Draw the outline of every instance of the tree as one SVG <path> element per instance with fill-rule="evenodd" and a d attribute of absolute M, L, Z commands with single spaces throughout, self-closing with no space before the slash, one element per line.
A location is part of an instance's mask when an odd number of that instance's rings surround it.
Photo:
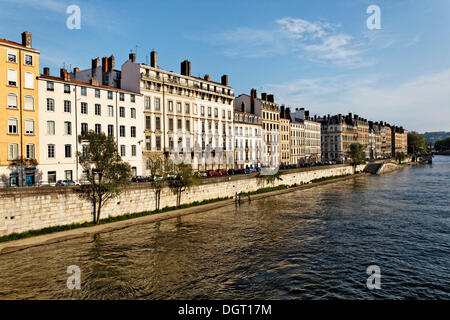
<path fill-rule="evenodd" d="M 267 171 L 265 172 L 261 171 L 257 177 L 258 179 L 258 184 L 262 184 L 263 188 L 266 185 L 270 185 L 274 186 L 276 180 L 281 181 L 282 181 L 281 174 L 282 173 L 278 170 L 275 171 L 277 172 L 273 172 Z"/>
<path fill-rule="evenodd" d="M 88 144 L 86 150 L 82 153 L 78 153 L 79 162 L 87 176 L 88 184 L 82 185 L 80 189 L 82 196 L 88 199 L 92 202 L 93 210 L 93 221 L 96 225 L 99 223 L 102 207 L 111 199 L 120 194 L 122 186 L 130 183 L 131 173 L 131 166 L 127 163 L 123 162 L 118 152 L 116 143 L 113 137 L 108 137 L 103 133 L 96 133 L 91 130 L 84 136 Z"/>
<path fill-rule="evenodd" d="M 398 160 L 399 164 L 401 164 L 404 159 L 405 161 L 406 155 L 402 152 L 397 151 L 395 155 L 395 159 Z"/>
<path fill-rule="evenodd" d="M 181 202 L 181 197 L 183 192 L 198 184 L 200 180 L 199 176 L 195 174 L 190 164 L 181 163 L 174 166 L 174 173 L 177 177 L 168 180 L 169 188 L 175 193 L 177 197 L 176 202 L 177 206 L 180 206 Z"/>
<path fill-rule="evenodd" d="M 350 146 L 350 156 L 352 160 L 353 165 L 356 167 L 357 165 L 364 164 L 365 162 L 365 154 L 364 147 L 362 144 L 358 143 L 352 143 Z"/>
<path fill-rule="evenodd" d="M 448 137 L 444 139 L 440 139 L 436 141 L 434 146 L 436 151 L 445 151 L 450 150 L 450 137 Z"/>
<path fill-rule="evenodd" d="M 407 138 L 408 144 L 408 153 L 413 154 L 415 155 L 418 151 L 421 154 L 426 154 L 427 152 L 427 141 L 423 135 L 413 131 L 412 132 L 408 132 Z"/>
<path fill-rule="evenodd" d="M 160 210 L 160 195 L 162 190 L 166 184 L 166 177 L 167 173 L 166 170 L 167 166 L 165 160 L 158 157 L 157 158 L 149 159 L 151 161 L 150 172 L 152 178 L 150 184 L 150 185 L 154 192 L 155 196 L 155 210 Z"/>

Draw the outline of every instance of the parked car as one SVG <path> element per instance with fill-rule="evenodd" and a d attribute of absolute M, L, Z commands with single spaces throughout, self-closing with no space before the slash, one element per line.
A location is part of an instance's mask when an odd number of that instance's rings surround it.
<path fill-rule="evenodd" d="M 244 169 L 243 169 L 245 174 L 247 174 L 251 173 L 250 169 L 246 168 Z"/>
<path fill-rule="evenodd" d="M 159 181 L 163 180 L 163 176 L 158 175 L 154 175 L 156 176 L 153 176 L 153 180 L 155 181 Z"/>
<path fill-rule="evenodd" d="M 149 182 L 149 178 L 147 177 L 141 176 L 137 176 L 132 178 L 132 182 Z"/>
<path fill-rule="evenodd" d="M 167 175 L 167 180 L 175 180 L 177 179 L 177 175 L 170 173 L 168 174 Z"/>
<path fill-rule="evenodd" d="M 219 174 L 217 171 L 213 170 L 208 170 L 207 173 L 208 176 L 218 176 Z"/>
<path fill-rule="evenodd" d="M 258 171 L 254 168 L 249 168 L 249 169 L 251 173 L 256 172 Z"/>
<path fill-rule="evenodd" d="M 60 180 L 54 185 L 57 186 L 80 186 L 80 183 L 78 182 L 76 182 L 72 180 Z"/>
<path fill-rule="evenodd" d="M 199 171 L 195 174 L 197 174 L 197 176 L 202 177 L 207 177 L 208 176 L 207 172 Z"/>
<path fill-rule="evenodd" d="M 228 171 L 224 169 L 220 169 L 216 171 L 219 173 L 217 174 L 222 175 L 228 175 Z"/>

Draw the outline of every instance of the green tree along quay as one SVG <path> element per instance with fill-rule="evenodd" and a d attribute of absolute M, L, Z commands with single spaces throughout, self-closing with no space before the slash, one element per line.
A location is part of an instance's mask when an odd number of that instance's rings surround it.
<path fill-rule="evenodd" d="M 173 172 L 176 176 L 176 178 L 168 179 L 168 183 L 169 187 L 177 196 L 176 201 L 177 206 L 180 206 L 182 193 L 185 191 L 198 184 L 200 180 L 199 176 L 195 174 L 190 164 L 181 163 L 173 166 Z"/>
<path fill-rule="evenodd" d="M 261 173 L 257 176 L 258 180 L 258 184 L 262 184 L 262 186 L 269 185 L 275 186 L 274 185 L 276 180 L 281 181 L 282 181 L 281 174 L 280 170 L 273 174 L 261 174 Z"/>
<path fill-rule="evenodd" d="M 111 199 L 119 195 L 121 191 L 121 187 L 130 183 L 131 173 L 131 166 L 127 163 L 123 162 L 118 152 L 116 143 L 113 137 L 108 137 L 103 133 L 96 133 L 91 130 L 84 136 L 88 144 L 84 153 L 78 153 L 79 162 L 87 175 L 88 184 L 84 184 L 80 188 L 81 195 L 92 202 L 93 210 L 93 221 L 96 225 L 99 223 L 102 207 Z"/>
<path fill-rule="evenodd" d="M 353 165 L 356 167 L 357 165 L 364 164 L 365 162 L 365 154 L 364 147 L 362 144 L 358 143 L 352 143 L 350 146 L 350 156 L 352 160 Z"/>
<path fill-rule="evenodd" d="M 151 163 L 150 173 L 152 178 L 150 184 L 151 187 L 154 192 L 155 198 L 155 209 L 157 212 L 160 208 L 160 199 L 161 191 L 166 184 L 166 179 L 168 166 L 165 160 L 158 157 L 156 159 L 152 159 L 152 165 Z"/>
<path fill-rule="evenodd" d="M 404 159 L 405 161 L 406 155 L 402 152 L 397 151 L 395 155 L 395 159 L 398 160 L 399 164 L 401 164 Z"/>
<path fill-rule="evenodd" d="M 450 150 L 450 137 L 448 137 L 444 139 L 440 139 L 436 141 L 434 147 L 436 151 L 445 151 Z"/>
<path fill-rule="evenodd" d="M 413 131 L 408 133 L 407 137 L 408 143 L 408 153 L 412 154 L 416 154 L 418 152 L 421 154 L 426 154 L 427 152 L 427 141 L 423 135 Z"/>

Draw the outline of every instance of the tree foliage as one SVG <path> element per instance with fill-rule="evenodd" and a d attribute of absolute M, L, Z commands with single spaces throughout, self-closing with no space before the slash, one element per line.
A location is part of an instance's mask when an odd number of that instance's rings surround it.
<path fill-rule="evenodd" d="M 398 160 L 399 164 L 403 163 L 401 162 L 405 160 L 406 156 L 403 152 L 401 152 L 397 151 L 395 155 L 395 159 Z"/>
<path fill-rule="evenodd" d="M 96 133 L 91 130 L 84 136 L 88 144 L 84 153 L 78 153 L 79 162 L 87 176 L 88 184 L 82 185 L 80 189 L 82 196 L 88 199 L 92 202 L 93 210 L 93 220 L 95 224 L 99 223 L 102 207 L 111 199 L 119 195 L 121 191 L 121 187 L 129 183 L 131 176 L 131 169 L 130 165 L 122 160 L 118 152 L 116 143 L 113 137 L 108 137 L 103 133 Z"/>
<path fill-rule="evenodd" d="M 166 179 L 167 173 L 169 166 L 164 158 L 156 157 L 151 159 L 150 174 L 152 178 L 150 184 L 150 185 L 154 192 L 155 196 L 155 210 L 160 210 L 160 200 L 161 190 L 165 187 L 166 183 Z"/>
<path fill-rule="evenodd" d="M 198 184 L 200 180 L 200 177 L 194 173 L 191 165 L 183 163 L 173 166 L 173 174 L 176 175 L 176 178 L 168 179 L 168 183 L 169 187 L 174 193 L 177 197 L 176 202 L 178 207 L 181 203 L 181 197 L 183 192 Z"/>
<path fill-rule="evenodd" d="M 441 139 L 436 141 L 434 146 L 436 151 L 445 151 L 450 150 L 450 137 L 443 139 Z"/>
<path fill-rule="evenodd" d="M 365 162 L 365 156 L 366 156 L 363 145 L 359 143 L 352 143 L 350 146 L 350 156 L 352 160 L 353 165 L 355 166 L 366 163 Z"/>
<path fill-rule="evenodd" d="M 282 173 L 278 170 L 272 174 L 261 174 L 261 171 L 260 174 L 257 176 L 258 180 L 258 184 L 262 184 L 263 186 L 267 185 L 271 185 L 274 186 L 276 180 L 277 181 L 282 181 L 281 174 Z"/>
<path fill-rule="evenodd" d="M 427 145 L 428 145 L 427 141 L 423 135 L 413 131 L 412 132 L 408 132 L 407 138 L 408 142 L 408 153 L 413 154 L 415 154 L 419 152 L 421 154 L 426 154 L 427 152 Z"/>

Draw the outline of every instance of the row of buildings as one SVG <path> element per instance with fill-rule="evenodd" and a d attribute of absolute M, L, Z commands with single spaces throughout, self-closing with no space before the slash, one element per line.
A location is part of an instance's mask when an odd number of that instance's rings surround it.
<path fill-rule="evenodd" d="M 353 142 L 360 142 L 365 146 L 367 158 L 378 158 L 390 155 L 397 150 L 406 150 L 406 131 L 402 128 L 392 127 L 384 123 L 372 123 L 353 115 L 313 117 L 303 108 L 292 110 L 276 103 L 273 94 L 262 93 L 259 98 L 255 89 L 251 90 L 250 95 L 242 94 L 236 97 L 226 74 L 218 82 L 212 81 L 208 74 L 201 78 L 191 75 L 191 61 L 181 61 L 179 73 L 162 69 L 158 64 L 155 50 L 150 53 L 150 65 L 136 62 L 136 56 L 132 53 L 120 69 L 116 68 L 114 56 L 93 59 L 90 69 L 59 70 L 57 75 L 51 75 L 49 67 L 40 72 L 39 51 L 33 48 L 31 34 L 24 31 L 21 43 L 0 39 L 0 184 L 4 186 L 18 186 L 54 183 L 59 180 L 81 180 L 86 176 L 76 157 L 86 149 L 85 132 L 92 130 L 114 137 L 122 159 L 130 164 L 134 175 L 149 175 L 155 161 L 176 157 L 192 164 L 194 170 L 206 170 L 298 164 L 326 160 L 344 160 L 348 158 L 349 145 Z"/>

